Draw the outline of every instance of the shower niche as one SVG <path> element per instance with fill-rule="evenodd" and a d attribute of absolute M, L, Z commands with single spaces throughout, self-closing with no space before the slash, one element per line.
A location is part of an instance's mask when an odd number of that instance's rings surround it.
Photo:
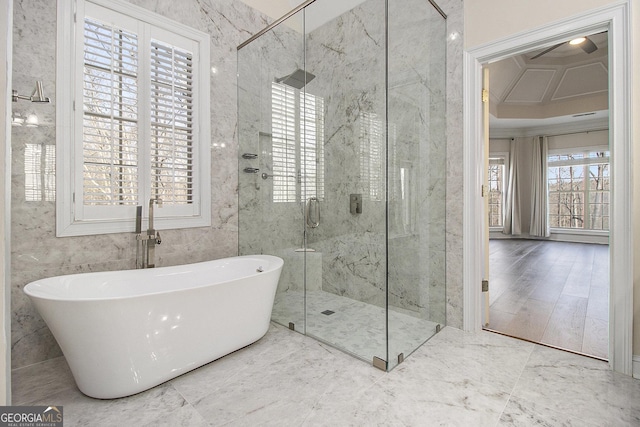
<path fill-rule="evenodd" d="M 445 323 L 445 161 L 446 157 L 445 94 L 446 16 L 428 0 L 368 0 L 328 18 L 326 11 L 346 8 L 341 0 L 314 0 L 305 3 L 238 47 L 239 254 L 273 254 L 285 260 L 272 314 L 273 321 L 320 340 L 388 371 L 440 330 Z"/>

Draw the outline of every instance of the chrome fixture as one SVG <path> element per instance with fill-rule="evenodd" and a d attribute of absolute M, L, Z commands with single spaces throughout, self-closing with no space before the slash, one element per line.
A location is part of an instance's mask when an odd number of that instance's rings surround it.
<path fill-rule="evenodd" d="M 242 156 L 243 159 L 256 159 L 258 156 L 258 154 L 250 153 L 243 153 Z"/>
<path fill-rule="evenodd" d="M 320 203 L 318 197 L 310 197 L 307 201 L 305 209 L 306 224 L 311 228 L 317 228 L 320 224 Z"/>
<path fill-rule="evenodd" d="M 244 174 L 245 173 L 250 173 L 255 174 L 259 172 L 259 170 L 260 169 L 256 168 L 247 167 L 243 169 Z"/>
<path fill-rule="evenodd" d="M 283 178 L 281 177 L 291 178 L 295 178 L 297 179 L 297 183 L 302 183 L 302 176 L 300 168 L 297 173 L 297 175 L 279 175 L 264 173 L 261 174 L 262 179 L 265 180 L 269 178 L 276 177 Z"/>
<path fill-rule="evenodd" d="M 261 176 L 263 180 L 265 180 L 271 177 L 282 177 L 295 178 L 295 176 L 293 175 L 275 175 L 266 173 L 262 173 Z"/>
<path fill-rule="evenodd" d="M 277 83 L 282 83 L 296 89 L 301 89 L 305 86 L 317 76 L 307 71 L 301 69 L 297 69 L 290 74 L 280 78 L 276 78 L 275 81 Z"/>
<path fill-rule="evenodd" d="M 42 81 L 36 81 L 36 85 L 31 95 L 32 96 L 19 95 L 17 90 L 12 90 L 12 101 L 17 103 L 18 99 L 29 100 L 36 103 L 51 103 L 50 98 L 44 96 L 43 85 Z"/>
<path fill-rule="evenodd" d="M 137 242 L 136 259 L 136 268 L 151 268 L 155 267 L 155 246 L 161 244 L 162 240 L 158 231 L 154 229 L 154 203 L 158 205 L 158 207 L 162 207 L 162 200 L 159 198 L 151 198 L 149 201 L 149 222 L 147 231 L 143 234 L 142 229 L 142 206 L 137 206 L 136 213 L 136 238 Z"/>
<path fill-rule="evenodd" d="M 351 194 L 350 197 L 350 213 L 353 214 L 361 214 L 362 212 L 362 194 Z"/>

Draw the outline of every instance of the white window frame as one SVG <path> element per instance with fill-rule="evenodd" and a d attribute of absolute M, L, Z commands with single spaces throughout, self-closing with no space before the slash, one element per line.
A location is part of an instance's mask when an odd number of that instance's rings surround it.
<path fill-rule="evenodd" d="M 610 147 L 606 145 L 591 146 L 553 149 L 548 151 L 548 156 L 561 155 L 582 154 L 586 154 L 590 152 L 610 152 Z M 570 228 L 550 227 L 551 234 L 566 234 L 590 236 L 609 236 L 610 229 L 606 230 L 587 228 Z M 549 163 L 548 158 L 546 163 L 547 171 L 551 167 L 565 166 L 572 163 L 578 165 L 583 165 L 595 162 L 586 158 L 584 161 L 579 160 L 564 162 L 562 161 Z M 585 184 L 585 190 L 584 211 L 585 221 L 588 216 L 589 208 L 588 203 L 589 194 L 588 185 Z M 607 159 L 610 168 L 609 175 L 609 179 L 611 179 L 611 154 Z M 611 209 L 611 198 L 612 188 L 609 189 L 609 209 Z M 588 179 L 588 176 L 585 169 L 585 179 Z M 609 210 L 609 217 L 611 222 L 611 210 Z M 611 227 L 611 223 L 608 225 Z"/>
<path fill-rule="evenodd" d="M 504 228 L 504 222 L 506 199 L 506 195 L 509 182 L 509 172 L 510 168 L 509 159 L 509 152 L 489 152 L 489 159 L 502 159 L 503 163 L 502 186 L 503 184 L 502 199 L 502 218 L 503 226 L 491 226 L 489 231 L 502 231 Z"/>
<path fill-rule="evenodd" d="M 154 34 L 167 32 L 178 39 L 187 41 L 194 49 L 193 69 L 197 77 L 194 82 L 193 177 L 193 202 L 185 206 L 165 206 L 154 211 L 154 229 L 172 229 L 211 226 L 211 191 L 210 174 L 211 162 L 210 139 L 210 79 L 209 75 L 210 39 L 209 35 L 122 0 L 58 0 L 56 119 L 56 233 L 58 237 L 102 234 L 135 231 L 136 205 L 110 207 L 101 214 L 95 209 L 91 212 L 85 212 L 82 199 L 83 190 L 82 171 L 82 78 L 77 74 L 82 72 L 83 65 L 77 49 L 83 49 L 85 11 L 100 8 L 108 9 L 116 14 L 127 15 L 140 23 L 136 33 L 143 31 L 151 38 L 157 38 Z M 143 157 L 144 163 L 139 165 L 141 173 L 138 205 L 143 206 L 144 218 L 148 217 L 147 209 L 151 195 L 151 179 L 147 157 Z M 148 78 L 141 68 L 139 86 L 142 96 L 148 97 Z M 139 144 L 139 150 L 149 151 L 148 130 L 141 129 L 137 137 L 146 144 Z M 121 28 L 123 22 L 109 22 L 109 12 L 94 18 Z M 144 55 L 146 47 L 140 45 L 140 56 Z M 148 116 L 150 112 L 140 111 Z"/>

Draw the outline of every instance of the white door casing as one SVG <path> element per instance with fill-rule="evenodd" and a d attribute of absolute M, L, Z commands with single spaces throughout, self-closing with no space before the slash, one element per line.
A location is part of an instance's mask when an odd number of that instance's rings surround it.
<path fill-rule="evenodd" d="M 482 217 L 476 214 L 482 211 L 482 198 L 480 192 L 483 175 L 483 134 L 481 93 L 482 85 L 482 65 L 534 49 L 552 45 L 576 37 L 609 30 L 609 135 L 611 159 L 611 172 L 610 284 L 609 361 L 612 370 L 628 375 L 632 374 L 633 277 L 632 206 L 631 67 L 630 0 L 624 0 L 616 3 L 502 39 L 482 45 L 464 52 L 464 112 L 464 132 L 463 161 L 464 167 L 463 262 L 463 326 L 466 331 L 480 331 L 482 318 L 480 283 L 482 279 L 483 257 Z"/>

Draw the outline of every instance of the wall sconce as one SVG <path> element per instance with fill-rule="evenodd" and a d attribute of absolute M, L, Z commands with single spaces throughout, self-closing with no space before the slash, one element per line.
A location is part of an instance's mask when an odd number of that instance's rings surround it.
<path fill-rule="evenodd" d="M 12 90 L 12 101 L 17 103 L 18 99 L 29 100 L 32 102 L 41 103 L 50 103 L 50 98 L 44 96 L 43 86 L 42 81 L 36 81 L 36 85 L 33 92 L 32 92 L 31 96 L 19 95 L 17 90 Z"/>

